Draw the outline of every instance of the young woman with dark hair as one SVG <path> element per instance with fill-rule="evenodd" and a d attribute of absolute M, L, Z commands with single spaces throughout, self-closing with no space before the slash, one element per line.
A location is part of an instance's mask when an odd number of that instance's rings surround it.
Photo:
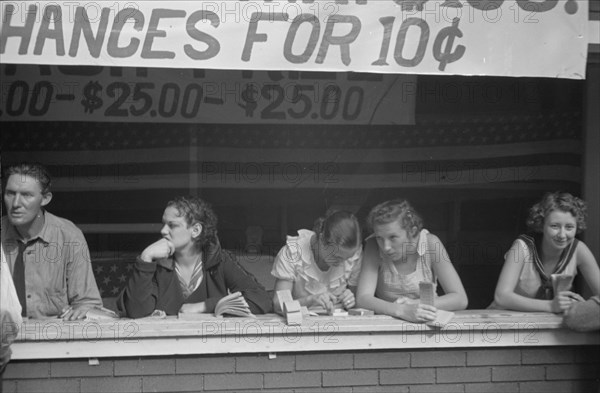
<path fill-rule="evenodd" d="M 286 244 L 279 252 L 275 259 L 272 274 L 276 278 L 275 291 L 284 290 L 290 290 L 294 299 L 299 301 L 302 306 L 323 308 L 330 313 L 338 306 L 349 309 L 355 306 L 355 291 L 360 270 L 362 243 L 360 226 L 355 216 L 351 213 L 343 211 L 337 211 L 317 220 L 313 231 L 304 229 L 298 230 L 298 236 L 288 236 Z"/>
<path fill-rule="evenodd" d="M 272 301 L 265 289 L 247 272 L 237 263 L 234 256 L 222 250 L 217 235 L 217 218 L 209 204 L 197 197 L 179 197 L 168 203 L 163 215 L 163 226 L 161 230 L 161 239 L 150 245 L 142 252 L 135 263 L 133 273 L 119 299 L 118 305 L 129 317 L 136 318 L 148 316 L 156 310 L 162 310 L 168 315 L 176 315 L 180 312 L 205 313 L 213 313 L 218 301 L 230 293 L 240 291 L 253 314 L 264 314 L 272 311 Z"/>

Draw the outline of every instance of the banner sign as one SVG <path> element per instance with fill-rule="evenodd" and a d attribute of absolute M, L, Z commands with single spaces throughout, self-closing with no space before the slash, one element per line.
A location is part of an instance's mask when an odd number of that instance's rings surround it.
<path fill-rule="evenodd" d="M 195 70 L 90 66 L 10 65 L 1 64 L 0 69 L 2 91 L 0 99 L 0 121 L 56 121 L 209 123 L 362 124 L 414 124 L 416 93 L 416 77 L 412 75 L 393 75 L 362 73 L 338 73 L 217 70 Z"/>
<path fill-rule="evenodd" d="M 584 78 L 588 43 L 588 1 L 580 0 L 340 0 L 223 1 L 122 1 L 55 1 L 51 2 L 7 1 L 0 2 L 0 54 L 3 63 L 155 67 L 203 69 L 285 70 L 425 74 L 445 74 Z"/>

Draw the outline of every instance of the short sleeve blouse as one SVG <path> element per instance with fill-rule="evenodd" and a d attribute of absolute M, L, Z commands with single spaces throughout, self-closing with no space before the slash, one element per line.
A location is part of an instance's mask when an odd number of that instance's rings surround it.
<path fill-rule="evenodd" d="M 298 236 L 288 236 L 285 246 L 280 250 L 275 259 L 271 274 L 278 279 L 294 282 L 292 295 L 295 299 L 319 293 L 340 291 L 348 287 L 357 285 L 360 271 L 362 256 L 362 247 L 350 258 L 337 266 L 333 266 L 327 271 L 322 271 L 317 265 L 310 244 L 311 238 L 317 235 L 312 231 L 303 229 L 298 231 Z"/>

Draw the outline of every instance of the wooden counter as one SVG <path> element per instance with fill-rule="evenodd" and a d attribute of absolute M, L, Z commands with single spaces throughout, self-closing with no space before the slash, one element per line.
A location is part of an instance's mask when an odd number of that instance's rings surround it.
<path fill-rule="evenodd" d="M 207 354 L 366 350 L 389 349 L 542 346 L 561 346 L 600 345 L 600 333 L 579 333 L 563 328 L 561 317 L 550 313 L 529 313 L 489 310 L 465 310 L 457 313 L 451 322 L 442 329 L 411 323 L 385 316 L 307 317 L 300 326 L 286 325 L 281 317 L 271 314 L 254 318 L 220 318 L 204 314 L 200 320 L 181 320 L 176 317 L 95 321 L 29 320 L 24 323 L 13 346 L 13 359 L 40 359 L 85 358 Z"/>

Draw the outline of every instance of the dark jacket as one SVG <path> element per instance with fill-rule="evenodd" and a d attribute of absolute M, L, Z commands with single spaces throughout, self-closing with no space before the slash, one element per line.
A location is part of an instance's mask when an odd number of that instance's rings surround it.
<path fill-rule="evenodd" d="M 168 315 L 177 315 L 183 303 L 192 303 L 205 302 L 208 312 L 213 312 L 218 301 L 229 293 L 240 291 L 246 300 L 253 314 L 264 314 L 272 311 L 272 302 L 271 297 L 264 288 L 252 275 L 244 270 L 230 253 L 222 250 L 219 243 L 207 244 L 203 251 L 203 266 L 204 274 L 201 284 L 188 298 L 184 300 L 178 278 L 173 266 L 174 262 L 172 258 L 164 259 L 149 263 L 142 261 L 139 257 L 135 263 L 133 272 L 117 303 L 119 309 L 129 317 L 136 318 L 148 316 L 155 310 L 163 310 Z"/>

